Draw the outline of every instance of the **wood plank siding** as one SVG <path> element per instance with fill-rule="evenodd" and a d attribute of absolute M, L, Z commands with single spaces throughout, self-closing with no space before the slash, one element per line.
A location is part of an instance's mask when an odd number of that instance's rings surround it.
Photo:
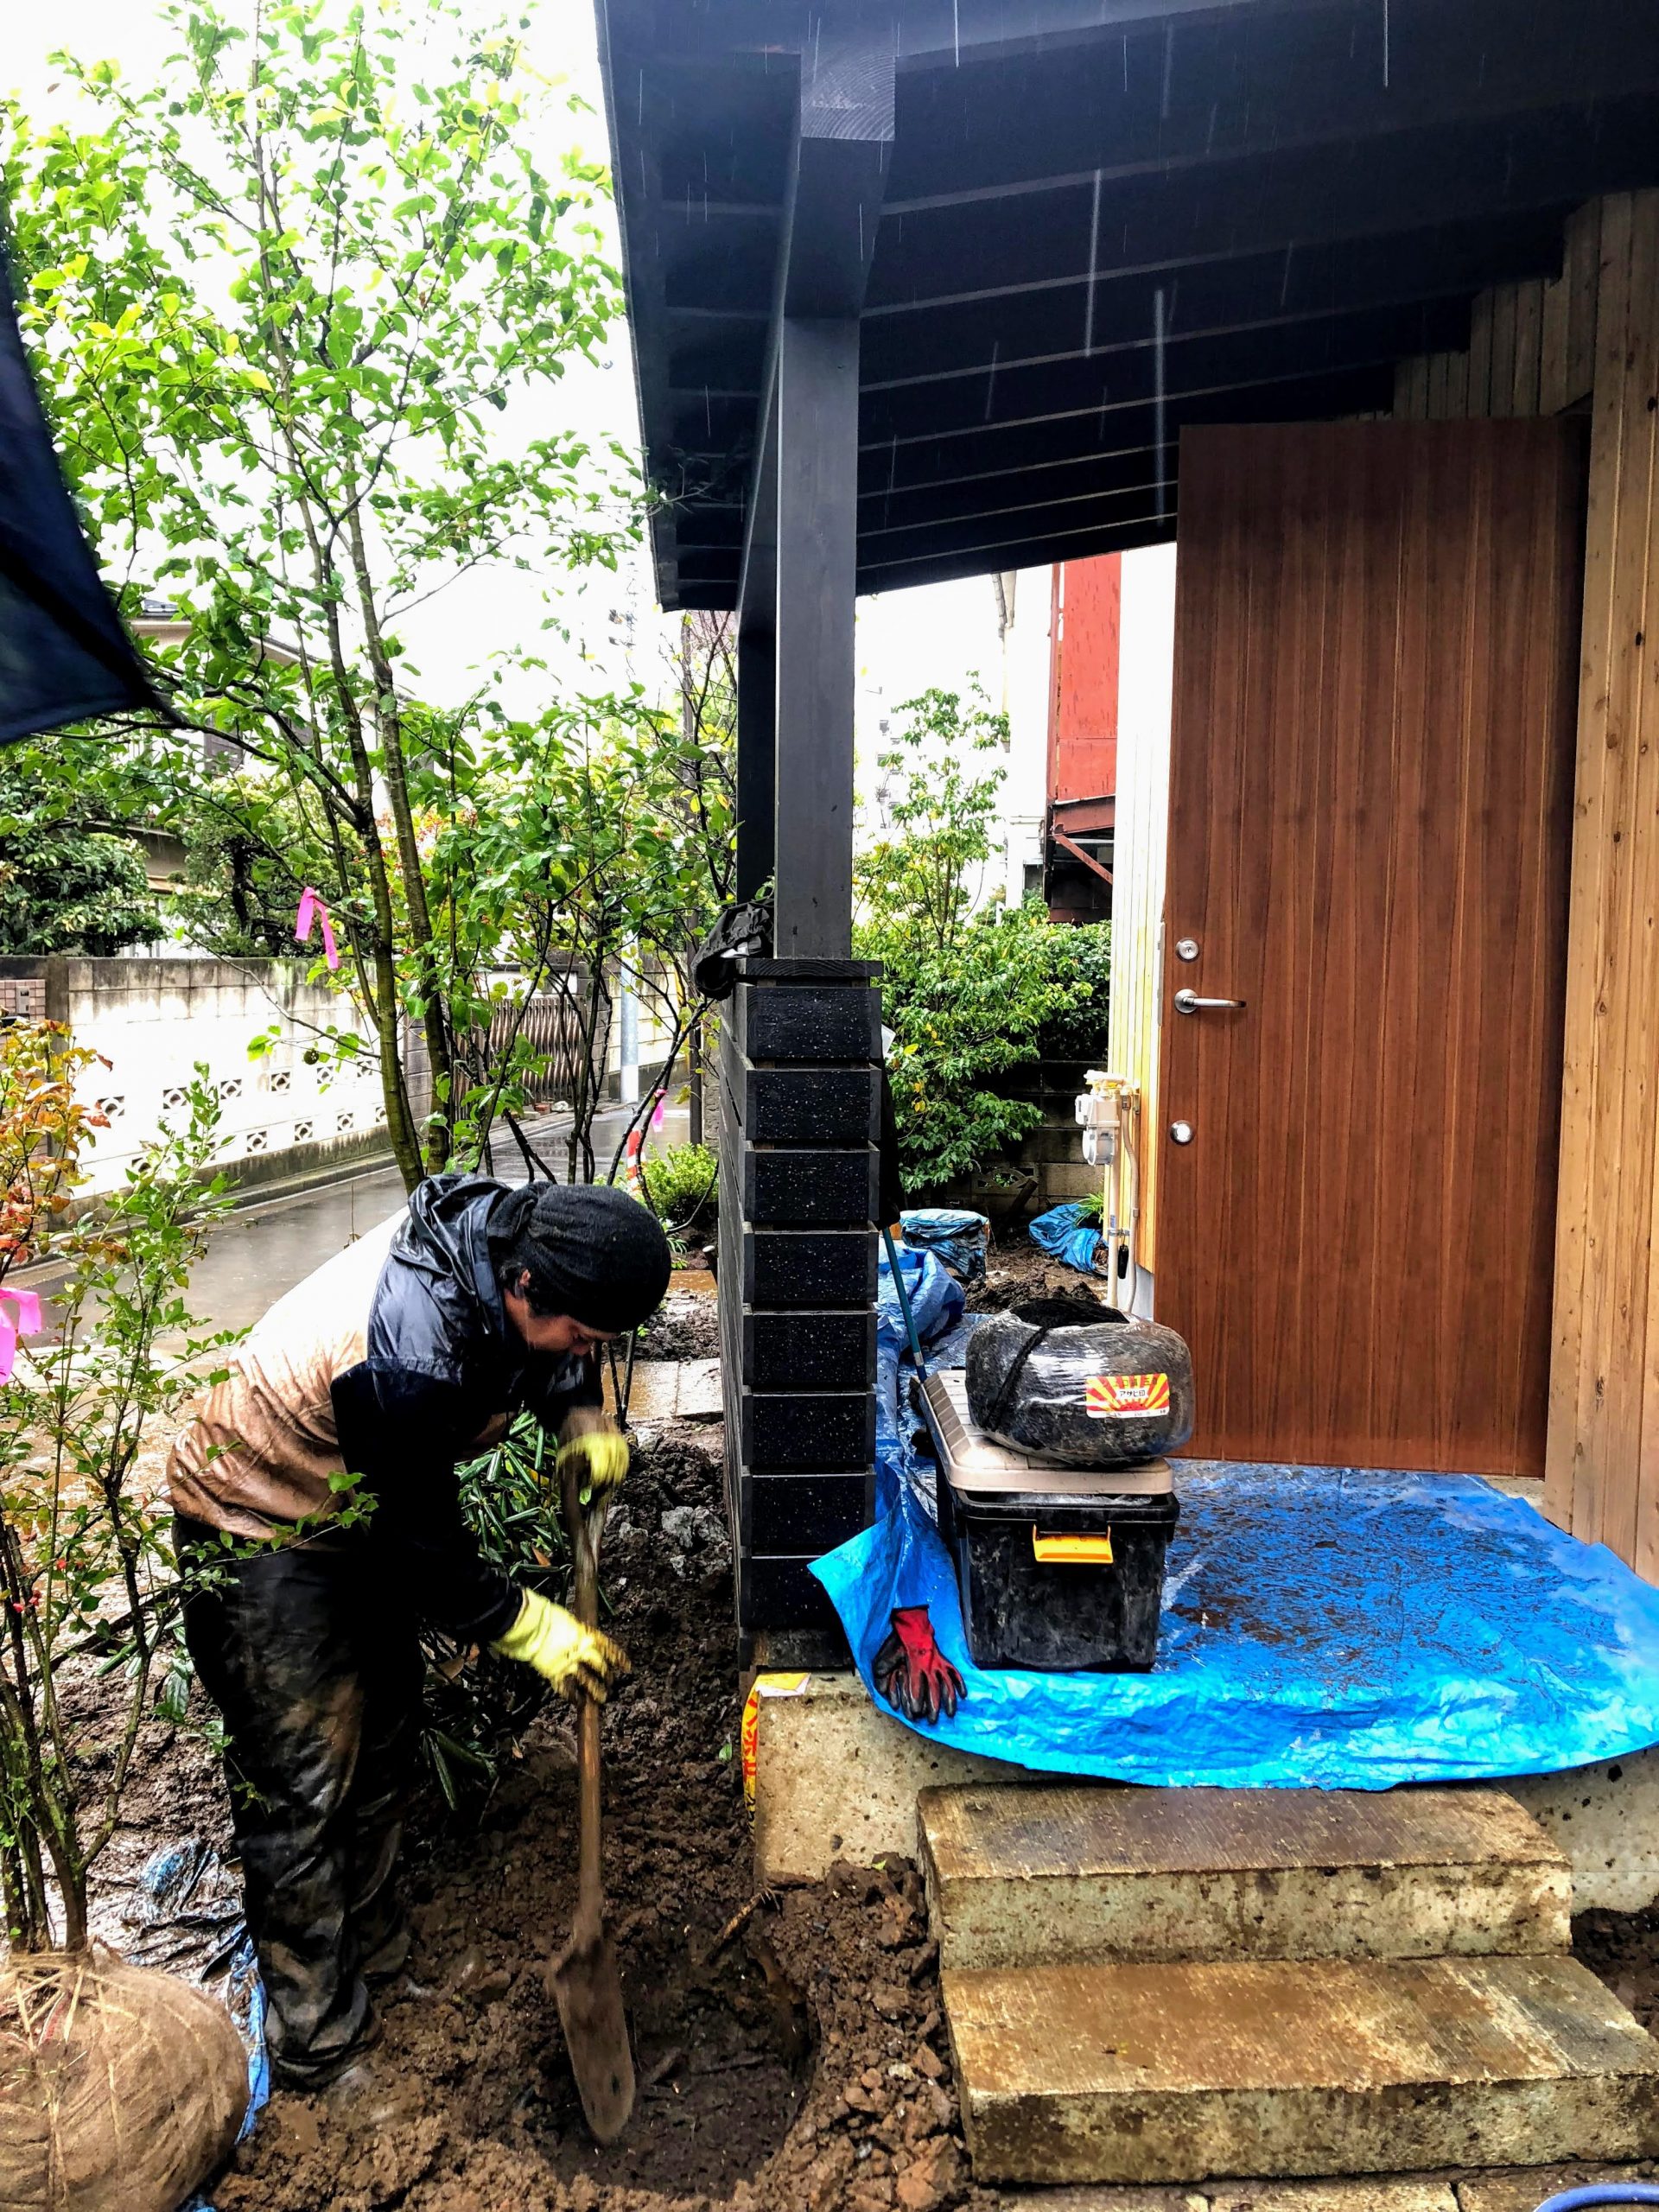
<path fill-rule="evenodd" d="M 1578 1535 L 1608 1544 L 1650 1579 L 1659 1577 L 1659 1285 L 1653 1217 L 1659 1197 L 1659 192 L 1616 197 L 1601 203 L 1587 550 L 1569 954 L 1548 1497 L 1551 1515 Z"/>
<path fill-rule="evenodd" d="M 1166 550 L 1138 554 L 1123 569 L 1122 613 L 1126 631 L 1138 641 L 1129 684 L 1121 694 L 1121 732 L 1117 761 L 1109 1065 L 1135 1085 L 1140 1106 L 1132 1134 L 1135 1173 L 1134 1261 L 1148 1276 L 1156 1270 L 1156 1205 L 1160 1145 L 1158 1095 L 1160 1015 L 1168 812 L 1170 683 L 1173 659 Z"/>
<path fill-rule="evenodd" d="M 1659 193 L 1612 195 L 1582 207 L 1567 222 L 1560 276 L 1484 293 L 1474 304 L 1463 409 L 1449 376 L 1437 385 L 1427 357 L 1400 363 L 1395 379 L 1396 416 L 1589 412 L 1592 424 L 1567 990 L 1546 1500 L 1552 1518 L 1588 1541 L 1605 1542 L 1649 1579 L 1659 1579 Z M 1503 381 L 1494 370 L 1495 348 L 1516 334 Z M 1535 398 L 1529 353 L 1537 329 Z"/>
<path fill-rule="evenodd" d="M 1601 210 L 1608 202 L 1597 201 L 1576 212 L 1566 226 L 1560 275 L 1496 286 L 1479 295 L 1472 305 L 1469 347 L 1461 353 L 1414 357 L 1398 364 L 1395 372 L 1394 416 L 1402 420 L 1484 419 L 1548 416 L 1588 407 L 1594 373 L 1596 310 L 1601 249 Z"/>
<path fill-rule="evenodd" d="M 1543 1471 L 1580 577 L 1583 439 L 1578 424 L 1312 424 L 1191 431 L 1184 437 L 1160 1122 L 1189 1122 L 1194 1140 L 1176 1147 L 1160 1126 L 1157 1314 L 1189 1338 L 1200 1383 L 1200 1454 L 1509 1474 Z M 1244 1006 L 1182 1016 L 1172 1001 L 1183 985 Z M 1166 950 L 1186 938 L 1198 950 L 1185 963 Z"/>

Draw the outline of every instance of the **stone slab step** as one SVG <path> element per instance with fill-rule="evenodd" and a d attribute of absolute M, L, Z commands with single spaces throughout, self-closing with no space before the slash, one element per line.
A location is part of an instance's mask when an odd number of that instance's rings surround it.
<path fill-rule="evenodd" d="M 1571 1863 L 1527 1812 L 1501 1791 L 1426 1789 L 1391 1792 L 965 1786 L 925 1789 L 918 1801 L 918 1845 L 943 1965 L 987 1969 L 1037 1964 L 1233 1958 L 1398 1957 L 1564 1951 L 1570 1946 Z"/>
<path fill-rule="evenodd" d="M 1313 1960 L 946 1971 L 942 1982 L 968 2141 L 978 2180 L 986 2183 L 1203 2183 L 1208 2176 L 1317 2177 L 1649 2157 L 1659 2152 L 1659 2047 L 1589 1971 L 1566 1956 L 1537 1955 L 1415 1961 Z"/>
<path fill-rule="evenodd" d="M 1642 2166 L 1579 2164 L 1440 2176 L 1327 2177 L 1313 2180 L 1207 2180 L 1201 2185 L 1089 2183 L 1053 2187 L 1005 2187 L 994 2193 L 996 2212 L 1535 2212 L 1548 2197 L 1560 2191 L 1596 2183 L 1632 2181 L 1646 2177 Z"/>
<path fill-rule="evenodd" d="M 628 1413 L 633 1423 L 677 1420 L 693 1421 L 718 1420 L 723 1413 L 721 1362 L 717 1357 L 682 1361 L 639 1361 L 632 1370 Z M 615 1394 L 608 1363 L 603 1370 L 602 1392 L 607 1410 L 615 1411 Z"/>
<path fill-rule="evenodd" d="M 1466 2212 L 1452 2182 L 1437 2177 L 1370 2177 L 1309 2181 L 1233 2181 L 1206 2183 L 1202 2187 L 1097 2184 L 999 2190 L 995 2198 L 997 2212 Z M 1541 2190 L 1518 2212 L 1535 2212 L 1545 2192 Z"/>
<path fill-rule="evenodd" d="M 1313 2180 L 1207 2180 L 1201 2185 L 1096 2183 L 998 2190 L 994 2196 L 997 2212 L 1535 2212 L 1548 2196 L 1594 2183 L 1631 2181 L 1644 2177 L 1641 2166 L 1580 2164 L 1438 2176 L 1328 2177 Z"/>

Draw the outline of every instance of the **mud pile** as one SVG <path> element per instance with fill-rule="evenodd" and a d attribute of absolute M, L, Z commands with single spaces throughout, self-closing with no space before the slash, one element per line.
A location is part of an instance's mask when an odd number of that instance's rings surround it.
<path fill-rule="evenodd" d="M 346 2105 L 278 2095 L 213 2195 L 219 2212 L 669 2212 L 721 2203 L 772 2212 L 938 2212 L 970 2201 L 920 1885 L 913 1868 L 836 1869 L 826 1884 L 754 1903 L 739 1759 L 736 1660 L 718 1460 L 709 1432 L 675 1430 L 639 1455 L 607 1543 L 601 1580 L 635 1673 L 607 1713 L 607 1883 L 642 2088 L 635 2120 L 622 2142 L 602 2152 L 587 2138 L 542 1969 L 563 1938 L 575 1892 L 575 1736 L 563 1707 L 544 1713 L 474 1825 L 459 1827 L 432 1801 L 416 1808 L 405 1861 L 416 1941 L 409 1978 L 388 1993 L 372 2086 Z"/>

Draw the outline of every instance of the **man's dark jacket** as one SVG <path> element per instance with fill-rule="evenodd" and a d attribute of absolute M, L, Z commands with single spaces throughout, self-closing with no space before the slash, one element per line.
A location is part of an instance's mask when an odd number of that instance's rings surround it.
<path fill-rule="evenodd" d="M 552 1431 L 573 1408 L 601 1402 L 594 1360 L 531 1353 L 505 1313 L 489 1249 L 488 1225 L 505 1187 L 484 1177 L 442 1175 L 421 1184 L 404 1213 L 349 1247 L 278 1301 L 231 1356 L 229 1376 L 198 1401 L 168 1461 L 173 1504 L 187 1520 L 248 1537 L 303 1541 L 343 1517 L 379 1570 L 398 1578 L 420 1616 L 470 1642 L 491 1642 L 512 1624 L 523 1596 L 508 1577 L 485 1563 L 461 1511 L 456 1467 L 499 1438 L 514 1414 L 525 1409 Z"/>

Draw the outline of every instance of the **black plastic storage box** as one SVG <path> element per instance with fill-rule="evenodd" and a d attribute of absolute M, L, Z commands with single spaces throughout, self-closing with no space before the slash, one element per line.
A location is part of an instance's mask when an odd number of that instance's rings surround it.
<path fill-rule="evenodd" d="M 939 1529 L 957 1568 L 966 1637 L 976 1665 L 989 1669 L 1113 1672 L 1148 1671 L 1156 1661 L 1166 1548 L 1180 1513 L 1175 1495 L 1061 1497 L 1038 1492 L 976 1493 L 957 1490 L 947 1478 L 938 1484 Z"/>

